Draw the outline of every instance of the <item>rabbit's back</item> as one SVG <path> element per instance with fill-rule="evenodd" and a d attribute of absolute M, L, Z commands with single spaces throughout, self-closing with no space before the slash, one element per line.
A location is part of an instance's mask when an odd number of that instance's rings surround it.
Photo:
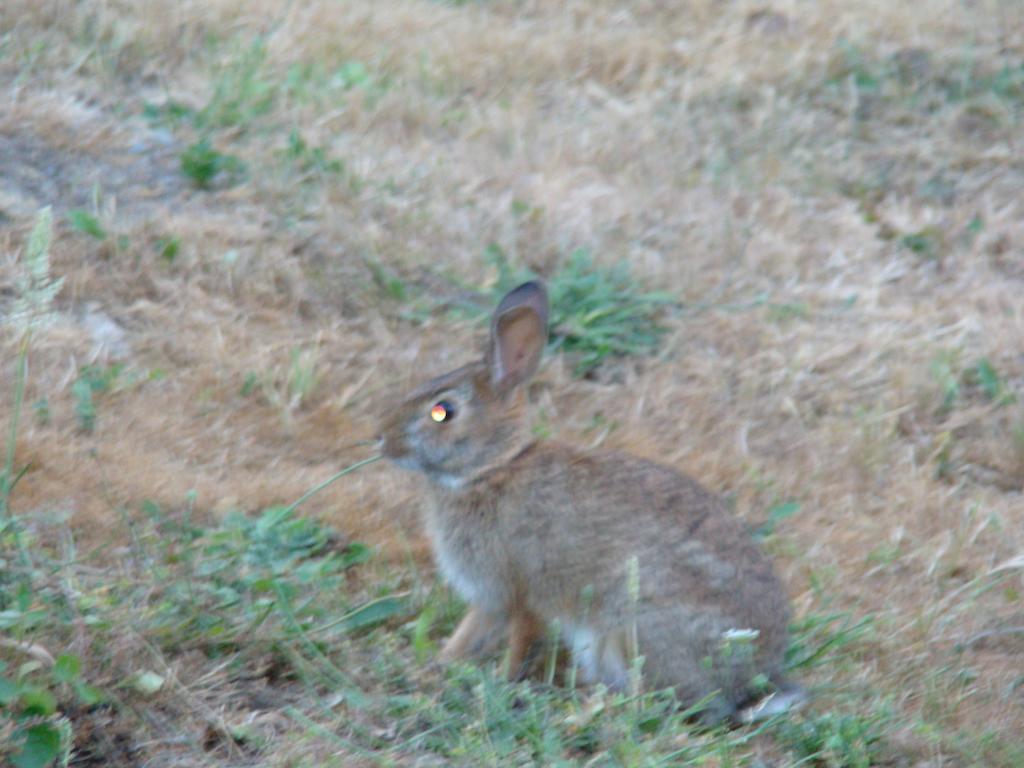
<path fill-rule="evenodd" d="M 788 602 L 769 562 L 743 526 L 718 497 L 687 476 L 656 463 L 615 452 L 584 452 L 554 442 L 533 444 L 506 466 L 468 488 L 441 493 L 434 506 L 432 531 L 449 550 L 465 551 L 468 570 L 515 576 L 516 589 L 547 596 L 551 601 L 574 606 L 582 589 L 607 601 L 617 600 L 624 587 L 623 577 L 635 558 L 643 600 L 659 602 L 683 600 L 694 606 L 708 606 L 758 627 L 783 624 L 788 620 Z M 457 552 L 445 556 L 460 560 Z"/>

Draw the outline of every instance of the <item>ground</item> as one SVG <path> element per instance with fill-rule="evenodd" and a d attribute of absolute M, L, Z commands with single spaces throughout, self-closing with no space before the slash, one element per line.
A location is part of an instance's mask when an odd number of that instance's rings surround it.
<path fill-rule="evenodd" d="M 0 18 L 0 421 L 17 429 L 0 578 L 0 728 L 21 766 L 52 746 L 74 765 L 616 764 L 1013 766 L 1024 763 L 1024 300 L 1024 6 L 1012 0 L 612 2 L 218 0 L 174 3 L 7 0 Z M 637 290 L 658 291 L 658 344 L 581 369 L 578 356 L 553 349 L 532 392 L 539 436 L 625 449 L 669 463 L 723 494 L 770 551 L 795 604 L 793 672 L 814 694 L 809 710 L 759 728 L 700 733 L 661 695 L 627 700 L 540 680 L 509 687 L 488 667 L 438 671 L 429 661 L 462 608 L 437 581 L 415 512 L 421 481 L 379 462 L 350 473 L 294 510 L 286 506 L 339 469 L 371 455 L 377 417 L 403 386 L 466 361 L 483 336 L 483 312 L 504 273 L 534 273 L 556 283 L 581 264 L 599 276 L 625 263 Z M 51 277 L 63 280 L 47 325 L 15 323 L 33 222 L 42 208 L 52 208 Z M 15 402 L 23 359 L 25 396 Z"/>

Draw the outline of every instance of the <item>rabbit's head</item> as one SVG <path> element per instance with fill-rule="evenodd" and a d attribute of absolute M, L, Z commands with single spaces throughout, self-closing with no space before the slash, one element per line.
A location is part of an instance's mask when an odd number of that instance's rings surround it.
<path fill-rule="evenodd" d="M 401 466 L 423 472 L 443 488 L 458 489 L 485 473 L 504 464 L 529 444 L 531 437 L 523 412 L 522 386 L 537 370 L 547 339 L 548 302 L 544 286 L 538 282 L 528 282 L 509 292 L 499 304 L 492 318 L 488 348 L 483 360 L 470 364 L 420 385 L 386 415 L 382 428 L 383 453 Z"/>

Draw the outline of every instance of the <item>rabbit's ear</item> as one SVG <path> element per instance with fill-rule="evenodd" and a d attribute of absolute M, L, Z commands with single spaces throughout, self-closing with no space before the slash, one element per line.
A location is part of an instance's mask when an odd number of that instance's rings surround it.
<path fill-rule="evenodd" d="M 500 392 L 505 392 L 530 378 L 536 371 L 547 340 L 548 300 L 546 291 L 542 283 L 533 280 L 512 290 L 501 301 L 492 318 L 490 342 L 487 359 L 492 385 Z"/>

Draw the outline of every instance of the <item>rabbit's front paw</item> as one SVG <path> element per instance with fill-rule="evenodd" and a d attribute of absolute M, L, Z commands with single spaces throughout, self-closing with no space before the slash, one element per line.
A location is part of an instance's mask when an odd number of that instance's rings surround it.
<path fill-rule="evenodd" d="M 460 659 L 477 658 L 488 655 L 496 651 L 502 641 L 507 621 L 503 616 L 487 613 L 476 607 L 471 607 L 455 631 L 445 643 L 438 657 L 438 663 L 449 664 Z"/>

